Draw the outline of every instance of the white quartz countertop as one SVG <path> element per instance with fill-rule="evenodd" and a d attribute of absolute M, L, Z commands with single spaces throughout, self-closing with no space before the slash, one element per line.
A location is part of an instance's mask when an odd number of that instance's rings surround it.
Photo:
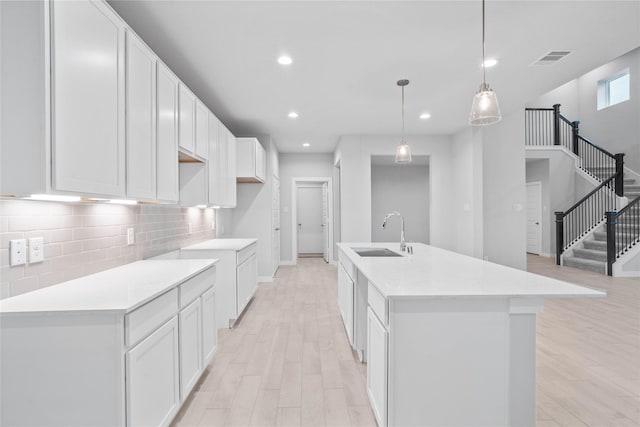
<path fill-rule="evenodd" d="M 182 248 L 180 250 L 230 250 L 239 251 L 257 242 L 257 239 L 253 238 L 247 239 L 225 239 L 217 238 Z"/>
<path fill-rule="evenodd" d="M 414 255 L 403 253 L 403 257 L 361 257 L 350 248 L 362 248 L 369 247 L 388 248 L 400 254 L 399 243 L 369 243 L 338 243 L 338 247 L 351 261 L 358 270 L 386 297 L 525 297 L 601 297 L 607 294 L 604 292 L 527 272 L 423 244 L 413 243 Z"/>
<path fill-rule="evenodd" d="M 184 260 L 143 260 L 72 280 L 6 299 L 0 300 L 0 314 L 4 315 L 20 313 L 108 311 L 129 312 L 216 264 L 217 259 L 186 259 Z"/>

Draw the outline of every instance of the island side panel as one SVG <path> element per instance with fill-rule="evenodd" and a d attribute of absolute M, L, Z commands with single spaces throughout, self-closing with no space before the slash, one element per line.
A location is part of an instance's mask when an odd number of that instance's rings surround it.
<path fill-rule="evenodd" d="M 112 426 L 125 424 L 124 378 L 124 333 L 123 316 L 112 313 L 50 313 L 46 314 L 29 314 L 3 315 L 1 319 L 0 355 L 2 360 L 1 369 L 1 425 L 14 426 L 46 425 L 51 426 Z"/>
<path fill-rule="evenodd" d="M 389 375 L 388 414 L 389 426 L 508 426 L 509 348 L 509 322 L 508 305 L 506 299 L 420 298 L 416 299 L 390 299 L 389 340 Z"/>

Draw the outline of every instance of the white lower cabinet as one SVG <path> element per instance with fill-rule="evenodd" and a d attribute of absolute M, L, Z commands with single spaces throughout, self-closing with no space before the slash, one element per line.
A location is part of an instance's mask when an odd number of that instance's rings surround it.
<path fill-rule="evenodd" d="M 184 309 L 180 311 L 179 318 L 180 346 L 180 361 L 181 395 L 184 400 L 196 383 L 202 371 L 202 306 L 200 298 L 198 298 Z"/>
<path fill-rule="evenodd" d="M 256 289 L 257 285 L 256 276 L 257 278 L 257 266 L 256 253 L 254 252 L 250 257 L 237 266 L 237 290 L 238 294 L 237 303 L 237 313 L 240 315 L 252 297 Z"/>
<path fill-rule="evenodd" d="M 169 425 L 197 382 L 204 368 L 213 356 L 216 346 L 215 297 L 216 267 L 211 266 L 191 276 L 183 276 L 166 288 L 163 293 L 143 302 L 136 302 L 136 296 L 145 290 L 126 289 L 128 307 L 102 308 L 89 310 L 84 307 L 56 311 L 0 313 L 0 389 L 0 426 L 103 426 L 152 427 Z M 68 287 L 55 285 L 49 289 L 53 302 L 68 298 Z M 117 276 L 112 271 L 95 274 L 97 283 Z M 117 298 L 107 294 L 103 299 L 110 301 Z M 139 263 L 159 263 L 163 261 L 140 261 Z M 150 283 L 140 283 L 142 289 Z"/>
<path fill-rule="evenodd" d="M 127 415 L 127 426 L 165 426 L 169 424 L 179 408 L 180 401 L 179 386 L 178 320 L 175 316 L 145 339 L 126 353 Z"/>
<path fill-rule="evenodd" d="M 215 306 L 216 302 L 215 295 L 215 289 L 211 289 L 203 294 L 201 298 L 202 310 L 202 353 L 203 367 L 207 365 L 212 359 L 215 353 L 217 346 L 217 327 L 215 319 Z"/>
<path fill-rule="evenodd" d="M 367 366 L 367 390 L 374 415 L 379 427 L 387 427 L 387 395 L 388 389 L 387 385 L 388 373 L 388 339 L 389 333 L 371 309 L 367 309 L 367 353 L 368 357 Z"/>

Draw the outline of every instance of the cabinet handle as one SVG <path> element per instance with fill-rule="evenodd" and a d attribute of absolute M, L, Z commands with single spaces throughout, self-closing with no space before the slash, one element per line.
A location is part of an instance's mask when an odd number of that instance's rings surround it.
<path fill-rule="evenodd" d="M 278 231 L 280 230 L 280 227 L 278 227 L 273 230 Z"/>

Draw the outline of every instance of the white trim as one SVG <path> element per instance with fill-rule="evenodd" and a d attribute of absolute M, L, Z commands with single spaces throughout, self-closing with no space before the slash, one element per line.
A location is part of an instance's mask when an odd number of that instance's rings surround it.
<path fill-rule="evenodd" d="M 280 260 L 279 266 L 292 266 L 297 264 L 292 260 Z"/>
<path fill-rule="evenodd" d="M 258 276 L 258 283 L 264 283 L 273 282 L 274 280 L 274 278 L 270 276 Z"/>
<path fill-rule="evenodd" d="M 333 260 L 333 248 L 334 244 L 333 225 L 334 218 L 333 205 L 333 194 L 332 177 L 297 177 L 292 179 L 292 189 L 291 196 L 292 200 L 291 209 L 291 216 L 292 220 L 291 225 L 291 235 L 292 265 L 297 265 L 297 196 L 297 189 L 300 183 L 316 182 L 321 184 L 326 182 L 328 185 L 328 207 L 327 207 L 329 216 L 328 223 L 329 242 L 328 255 L 329 260 Z"/>
<path fill-rule="evenodd" d="M 615 277 L 640 277 L 640 271 L 633 270 L 625 271 L 622 270 L 625 263 L 630 260 L 634 257 L 640 255 L 640 244 L 637 244 L 615 261 L 613 265 L 612 274 Z"/>

